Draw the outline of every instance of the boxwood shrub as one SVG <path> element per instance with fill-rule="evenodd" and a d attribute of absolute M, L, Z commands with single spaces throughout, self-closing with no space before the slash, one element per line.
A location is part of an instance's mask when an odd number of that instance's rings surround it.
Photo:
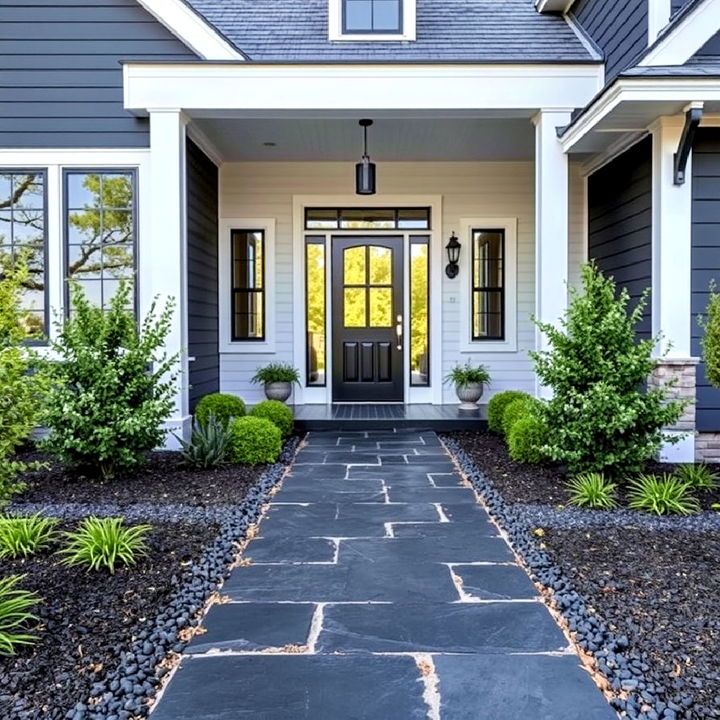
<path fill-rule="evenodd" d="M 505 411 L 509 404 L 516 400 L 532 397 L 529 394 L 521 391 L 510 390 L 495 394 L 489 401 L 487 410 L 488 416 L 488 426 L 491 431 L 499 434 L 503 434 L 503 418 Z"/>
<path fill-rule="evenodd" d="M 529 395 L 515 400 L 507 405 L 503 417 L 503 431 L 507 439 L 515 423 L 520 420 L 535 414 L 540 405 L 539 401 Z"/>
<path fill-rule="evenodd" d="M 203 397 L 198 403 L 195 410 L 195 418 L 200 425 L 205 426 L 211 414 L 226 427 L 231 419 L 246 416 L 246 407 L 244 401 L 240 398 L 234 395 L 222 393 L 213 393 Z"/>
<path fill-rule="evenodd" d="M 532 464 L 539 464 L 547 459 L 542 449 L 547 440 L 548 429 L 544 422 L 536 416 L 528 412 L 527 408 L 522 408 L 526 414 L 520 418 L 512 425 L 507 438 L 509 453 L 513 461 Z"/>
<path fill-rule="evenodd" d="M 249 465 L 253 465 L 276 462 L 281 452 L 282 446 L 282 437 L 280 429 L 270 421 L 260 417 L 247 416 L 234 419 L 231 423 L 230 458 L 232 462 Z"/>
<path fill-rule="evenodd" d="M 291 434 L 293 426 L 293 414 L 291 409 L 285 404 L 276 400 L 267 400 L 261 402 L 252 408 L 250 412 L 250 416 L 264 418 L 270 421 L 279 428 L 283 437 L 287 437 Z"/>

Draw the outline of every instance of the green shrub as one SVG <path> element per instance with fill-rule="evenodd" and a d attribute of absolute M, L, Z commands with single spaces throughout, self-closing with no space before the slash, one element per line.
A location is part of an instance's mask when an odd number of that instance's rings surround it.
<path fill-rule="evenodd" d="M 250 412 L 250 416 L 264 418 L 270 421 L 279 428 L 283 437 L 287 437 L 291 434 L 293 427 L 293 415 L 292 411 L 288 406 L 281 402 L 276 400 L 266 400 L 254 406 Z"/>
<path fill-rule="evenodd" d="M 105 518 L 89 517 L 82 521 L 77 530 L 63 534 L 68 544 L 58 552 L 63 556 L 62 564 L 70 566 L 82 566 L 90 570 L 107 569 L 113 575 L 118 565 L 135 565 L 137 557 L 147 553 L 145 537 L 151 527 L 147 525 L 140 525 L 129 527 L 123 527 L 124 518 Z"/>
<path fill-rule="evenodd" d="M 490 431 L 500 434 L 503 434 L 503 417 L 506 409 L 509 404 L 516 400 L 532 397 L 527 393 L 519 391 L 510 390 L 498 393 L 492 396 L 489 401 L 487 407 L 488 427 Z"/>
<path fill-rule="evenodd" d="M 27 314 L 20 310 L 21 296 L 25 285 L 29 280 L 28 268 L 21 259 L 13 264 L 6 259 L 0 266 L 0 508 L 14 495 L 23 490 L 25 486 L 18 476 L 26 470 L 39 467 L 38 463 L 25 463 L 12 459 L 18 447 L 27 440 L 38 422 L 45 387 L 44 378 L 35 371 L 38 360 L 36 353 L 25 344 L 28 332 Z"/>
<path fill-rule="evenodd" d="M 712 472 L 708 466 L 704 463 L 694 464 L 682 464 L 677 467 L 676 472 L 677 477 L 683 482 L 692 488 L 703 491 L 710 491 L 715 489 L 718 485 L 718 475 Z"/>
<path fill-rule="evenodd" d="M 531 352 L 539 380 L 553 391 L 551 399 L 542 406 L 541 414 L 548 427 L 547 451 L 551 459 L 566 464 L 571 473 L 594 471 L 615 475 L 641 469 L 647 461 L 656 455 L 664 441 L 675 442 L 680 438 L 663 433 L 663 428 L 674 425 L 683 412 L 684 403 L 669 400 L 668 386 L 646 389 L 645 384 L 655 365 L 654 349 L 660 338 L 637 340 L 636 330 L 647 302 L 646 292 L 633 310 L 629 312 L 630 295 L 624 288 L 617 295 L 614 280 L 605 277 L 592 263 L 583 267 L 582 273 L 584 292 L 572 288 L 570 305 L 560 327 L 535 321 L 548 340 L 550 351 Z"/>
<path fill-rule="evenodd" d="M 541 403 L 530 396 L 526 396 L 512 401 L 507 406 L 503 415 L 503 431 L 506 437 L 508 437 L 515 423 L 519 420 L 532 415 L 538 415 L 537 411 Z"/>
<path fill-rule="evenodd" d="M 568 484 L 568 489 L 570 493 L 570 502 L 578 507 L 605 510 L 611 510 L 617 506 L 616 495 L 617 486 L 599 473 L 590 472 L 579 475 L 571 479 Z"/>
<path fill-rule="evenodd" d="M 228 425 L 218 420 L 211 413 L 203 424 L 196 419 L 194 422 L 190 440 L 186 442 L 178 437 L 181 447 L 181 454 L 186 465 L 200 469 L 207 469 L 221 466 L 227 463 L 231 444 L 232 433 Z"/>
<path fill-rule="evenodd" d="M 26 632 L 27 626 L 32 622 L 39 620 L 30 610 L 40 602 L 40 598 L 34 593 L 16 588 L 17 584 L 23 580 L 25 576 L 12 575 L 0 579 L 0 654 L 7 655 L 14 655 L 19 646 L 30 645 L 36 641 L 36 637 Z"/>
<path fill-rule="evenodd" d="M 716 289 L 716 284 L 712 280 L 709 290 L 709 297 L 705 317 L 699 316 L 698 322 L 704 334 L 701 340 L 702 358 L 705 364 L 705 373 L 708 380 L 713 387 L 720 387 L 720 296 Z"/>
<path fill-rule="evenodd" d="M 547 458 L 543 448 L 547 438 L 547 428 L 540 418 L 532 414 L 526 415 L 514 423 L 507 438 L 509 455 L 514 461 L 523 463 L 536 464 L 544 462 Z"/>
<path fill-rule="evenodd" d="M 195 410 L 195 417 L 199 424 L 203 425 L 207 423 L 209 417 L 212 415 L 226 427 L 232 419 L 245 416 L 246 412 L 246 407 L 244 401 L 240 398 L 234 395 L 222 393 L 214 393 L 204 396 L 198 403 Z"/>
<path fill-rule="evenodd" d="M 692 489 L 680 479 L 666 473 L 661 476 L 642 474 L 630 482 L 628 495 L 629 499 L 628 506 L 632 509 L 652 513 L 658 515 L 676 514 L 681 515 L 690 515 L 700 511 L 700 504 L 692 494 Z"/>
<path fill-rule="evenodd" d="M 105 478 L 111 478 L 117 471 L 135 468 L 143 462 L 146 452 L 162 444 L 166 433 L 162 426 L 172 411 L 175 390 L 174 357 L 168 357 L 164 350 L 165 341 L 170 331 L 174 301 L 170 300 L 157 316 L 155 302 L 139 328 L 133 313 L 125 308 L 131 305 L 131 285 L 123 281 L 107 309 L 92 306 L 78 285 L 71 285 L 71 317 L 57 323 L 58 339 L 51 345 L 59 360 L 47 365 L 52 384 L 45 421 L 51 433 L 41 447 L 69 465 L 94 468 Z"/>
<path fill-rule="evenodd" d="M 58 523 L 57 519 L 44 517 L 39 514 L 27 517 L 12 516 L 0 517 L 0 559 L 5 558 L 27 557 L 47 548 L 56 538 L 55 529 Z"/>
<path fill-rule="evenodd" d="M 280 429 L 270 421 L 264 418 L 248 416 L 236 419 L 231 423 L 232 437 L 231 441 L 230 458 L 233 462 L 248 465 L 254 465 L 275 462 L 279 456 L 282 448 L 282 437 Z"/>

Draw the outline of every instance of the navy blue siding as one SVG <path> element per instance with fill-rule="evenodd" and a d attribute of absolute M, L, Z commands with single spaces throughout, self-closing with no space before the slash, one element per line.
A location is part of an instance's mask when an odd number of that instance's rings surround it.
<path fill-rule="evenodd" d="M 707 304 L 709 283 L 714 279 L 720 286 L 720 129 L 710 128 L 700 128 L 697 133 L 693 152 L 692 231 L 692 350 L 693 355 L 700 356 L 701 352 L 700 342 L 701 330 L 697 322 L 697 316 L 704 312 Z M 720 431 L 720 390 L 710 386 L 706 378 L 704 364 L 700 363 L 697 375 L 697 429 L 703 431 Z"/>
<path fill-rule="evenodd" d="M 219 390 L 218 299 L 218 168 L 192 141 L 187 142 L 187 225 L 188 247 L 188 354 L 196 359 L 190 363 L 189 379 L 190 385 L 190 401 L 192 409 L 202 396 Z"/>
<path fill-rule="evenodd" d="M 720 33 L 716 33 L 693 57 L 697 60 L 698 59 L 717 58 L 720 54 Z"/>
<path fill-rule="evenodd" d="M 603 52 L 606 60 L 606 81 L 609 82 L 633 63 L 634 58 L 647 48 L 648 40 L 648 0 L 626 0 L 622 2 L 615 2 L 611 0 L 578 0 L 573 7 L 572 11 L 579 24 Z"/>
<path fill-rule="evenodd" d="M 648 137 L 592 175 L 588 182 L 589 257 L 594 260 L 603 272 L 614 277 L 619 286 L 626 287 L 635 301 L 651 286 L 652 261 L 651 257 L 652 229 L 652 142 Z M 651 309 L 648 302 L 638 332 L 641 337 L 651 337 Z"/>
<path fill-rule="evenodd" d="M 148 120 L 134 118 L 122 108 L 122 59 L 165 59 L 196 58 L 193 53 L 133 0 L 0 0 L 0 147 L 143 147 L 148 145 Z"/>

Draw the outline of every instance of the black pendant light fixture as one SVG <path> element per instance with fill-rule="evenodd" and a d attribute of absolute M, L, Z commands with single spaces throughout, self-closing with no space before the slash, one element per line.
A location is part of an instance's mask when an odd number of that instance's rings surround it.
<path fill-rule="evenodd" d="M 361 195 L 374 195 L 376 192 L 376 165 L 370 161 L 367 146 L 367 128 L 373 125 L 373 120 L 369 119 L 361 119 L 358 124 L 363 128 L 364 134 L 364 149 L 362 161 L 356 164 L 356 194 Z"/>

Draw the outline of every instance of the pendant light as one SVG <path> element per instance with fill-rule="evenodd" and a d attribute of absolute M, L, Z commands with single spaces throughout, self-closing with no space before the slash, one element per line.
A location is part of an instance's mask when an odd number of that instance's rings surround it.
<path fill-rule="evenodd" d="M 358 124 L 363 128 L 364 134 L 364 151 L 361 162 L 356 164 L 356 194 L 361 195 L 374 195 L 376 192 L 376 165 L 370 161 L 367 148 L 367 128 L 373 125 L 373 120 L 369 119 L 361 119 Z"/>

